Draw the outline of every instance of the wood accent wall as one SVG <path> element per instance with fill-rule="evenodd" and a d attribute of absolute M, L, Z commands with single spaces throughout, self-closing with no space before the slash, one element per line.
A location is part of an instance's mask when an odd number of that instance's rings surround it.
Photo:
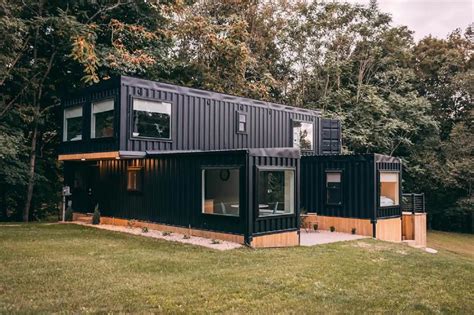
<path fill-rule="evenodd" d="M 413 240 L 415 246 L 426 247 L 426 213 L 418 213 L 414 214 L 408 213 L 403 213 L 402 218 L 402 232 L 403 240 Z"/>
<path fill-rule="evenodd" d="M 396 217 L 398 218 L 382 219 L 377 220 L 376 227 L 376 238 L 380 240 L 388 241 L 393 242 L 402 242 L 402 221 L 400 217 Z"/>
<path fill-rule="evenodd" d="M 79 161 L 83 159 L 90 160 L 110 159 L 114 159 L 120 156 L 118 151 L 113 151 L 111 152 L 105 152 L 87 153 L 71 154 L 67 154 L 59 155 L 58 158 L 59 161 Z"/>
<path fill-rule="evenodd" d="M 101 224 L 106 224 L 111 225 L 136 227 L 141 228 L 146 227 L 153 230 L 166 231 L 200 237 L 212 239 L 217 239 L 225 241 L 233 242 L 241 244 L 244 244 L 244 236 L 235 234 L 225 233 L 210 231 L 188 228 L 167 225 L 155 223 L 133 220 L 122 219 L 110 217 L 105 217 L 101 216 Z"/>
<path fill-rule="evenodd" d="M 330 226 L 335 226 L 336 232 L 351 233 L 353 228 L 356 228 L 356 234 L 359 235 L 369 236 L 373 236 L 372 224 L 369 219 L 363 219 L 349 218 L 339 217 L 321 216 L 313 214 L 302 215 L 303 225 L 304 227 L 311 230 L 313 229 L 313 225 L 317 223 L 319 230 L 330 230 Z"/>
<path fill-rule="evenodd" d="M 252 247 L 257 248 L 286 247 L 295 246 L 299 246 L 299 236 L 298 231 L 292 231 L 288 232 L 277 233 L 259 236 L 253 237 L 251 244 Z"/>

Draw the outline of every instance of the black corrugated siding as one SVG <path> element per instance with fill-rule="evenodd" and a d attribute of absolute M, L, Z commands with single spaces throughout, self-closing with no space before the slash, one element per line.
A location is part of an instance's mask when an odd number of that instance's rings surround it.
<path fill-rule="evenodd" d="M 99 176 L 95 187 L 94 197 L 99 204 L 102 215 L 122 218 L 149 221 L 178 226 L 246 235 L 266 233 L 274 231 L 293 230 L 298 227 L 298 210 L 294 215 L 282 217 L 271 217 L 260 219 L 256 217 L 254 196 L 254 166 L 282 166 L 295 168 L 296 194 L 295 199 L 297 211 L 299 201 L 298 194 L 299 158 L 273 157 L 262 157 L 250 156 L 245 150 L 239 151 L 193 153 L 163 154 L 156 157 L 133 160 L 106 160 L 95 162 L 65 162 L 65 183 L 73 186 L 73 169 L 94 163 L 99 165 Z M 240 167 L 240 198 L 242 206 L 239 217 L 212 215 L 202 213 L 202 169 L 206 166 L 235 166 Z M 143 165 L 143 192 L 127 192 L 127 171 L 128 165 Z"/>
<path fill-rule="evenodd" d="M 402 188 L 402 166 L 401 161 L 397 158 L 388 159 L 384 159 L 382 155 L 377 162 L 376 160 L 377 178 L 377 183 L 379 183 L 379 171 L 396 171 L 400 173 L 399 192 L 399 199 L 400 205 L 396 206 L 384 207 L 380 207 L 378 198 L 377 201 L 377 217 L 380 218 L 394 217 L 401 216 L 402 212 L 402 193 L 403 195 Z M 379 185 L 377 185 L 377 190 L 379 189 Z"/>
<path fill-rule="evenodd" d="M 374 162 L 372 155 L 338 156 L 306 156 L 301 158 L 301 207 L 305 209 L 309 212 L 315 212 L 320 215 L 327 216 L 362 218 L 368 218 L 372 219 L 374 215 L 375 193 L 375 185 Z M 342 205 L 326 205 L 326 193 L 325 172 L 331 170 L 342 170 L 342 178 L 343 200 Z"/>
<path fill-rule="evenodd" d="M 249 162 L 249 173 L 248 175 L 254 188 L 249 191 L 250 202 L 249 209 L 253 210 L 250 215 L 253 217 L 253 235 L 263 234 L 272 232 L 298 229 L 299 225 L 299 195 L 300 161 L 299 159 L 276 157 L 257 157 L 251 156 Z M 290 168 L 295 168 L 295 212 L 293 215 L 281 216 L 271 216 L 259 218 L 257 209 L 257 201 L 255 197 L 256 189 L 256 182 L 257 166 L 270 166 Z"/>
<path fill-rule="evenodd" d="M 79 153 L 102 152 L 115 151 L 119 150 L 120 126 L 120 115 L 119 110 L 120 106 L 119 101 L 119 88 L 109 86 L 112 84 L 108 83 L 104 85 L 104 89 L 97 89 L 99 88 L 85 90 L 83 96 L 62 101 L 63 108 L 73 107 L 79 105 L 83 105 L 83 126 L 82 141 L 77 141 L 61 142 L 58 153 L 62 154 Z M 92 139 L 90 138 L 91 120 L 91 103 L 97 100 L 107 99 L 110 98 L 115 98 L 114 123 L 114 138 L 102 138 Z M 60 133 L 61 141 L 63 136 L 63 128 L 61 128 Z M 64 111 L 62 111 L 61 116 L 63 120 Z"/>
<path fill-rule="evenodd" d="M 292 147 L 292 141 L 292 120 L 298 120 L 311 122 L 315 123 L 315 150 L 317 150 L 317 135 L 319 128 L 319 116 L 309 111 L 303 112 L 298 109 L 275 104 L 269 105 L 267 103 L 236 97 L 210 92 L 184 88 L 145 80 L 123 77 L 122 81 L 123 101 L 127 102 L 126 120 L 121 124 L 127 126 L 127 139 L 125 145 L 121 150 L 128 151 L 169 150 L 222 150 L 248 148 Z M 172 103 L 172 132 L 171 140 L 158 140 L 131 138 L 131 109 L 133 97 L 137 97 L 164 101 Z M 237 111 L 248 113 L 247 133 L 241 134 L 236 132 L 236 116 Z"/>

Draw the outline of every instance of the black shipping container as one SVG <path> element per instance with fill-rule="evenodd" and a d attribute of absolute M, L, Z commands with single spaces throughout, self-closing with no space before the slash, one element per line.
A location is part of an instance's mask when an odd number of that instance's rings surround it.
<path fill-rule="evenodd" d="M 141 159 L 117 159 L 93 161 L 64 161 L 65 183 L 72 188 L 72 208 L 78 212 L 91 212 L 98 203 L 102 214 L 106 216 L 155 222 L 169 225 L 244 235 L 248 244 L 254 236 L 276 232 L 297 230 L 299 225 L 299 182 L 300 154 L 298 150 L 291 148 L 267 149 L 269 148 L 222 151 L 167 152 L 149 151 L 146 157 Z M 229 177 L 238 173 L 238 202 L 226 204 L 222 202 L 215 207 L 221 206 L 229 212 L 238 210 L 238 215 L 213 214 L 205 213 L 207 199 L 204 187 L 205 172 L 219 169 L 220 180 L 229 181 Z M 292 213 L 281 213 L 282 204 L 263 205 L 257 194 L 261 194 L 262 187 L 258 187 L 257 182 L 264 172 L 279 171 L 287 170 L 292 177 L 284 180 L 293 181 L 293 190 L 284 191 L 291 193 Z M 265 187 L 264 194 L 270 191 L 272 187 Z M 239 170 L 231 175 L 228 170 Z M 267 214 L 259 217 L 259 212 Z"/>
<path fill-rule="evenodd" d="M 304 156 L 301 160 L 301 207 L 310 212 L 315 212 L 320 215 L 327 216 L 368 219 L 375 220 L 379 218 L 397 217 L 401 215 L 401 205 L 402 200 L 401 177 L 402 167 L 400 159 L 378 154 L 361 154 L 359 155 Z M 391 198 L 395 200 L 393 205 L 390 204 L 390 199 L 385 196 L 381 195 L 381 174 L 386 174 L 394 179 L 398 177 L 398 182 L 392 184 L 392 188 L 398 185 L 394 193 L 399 195 Z M 327 178 L 336 175 L 334 182 L 340 181 L 340 183 L 333 183 Z M 388 204 L 380 204 L 384 202 L 388 201 Z"/>
<path fill-rule="evenodd" d="M 339 154 L 341 146 L 341 128 L 339 120 L 321 119 L 319 111 L 310 110 L 207 91 L 123 76 L 121 76 L 80 91 L 75 95 L 63 100 L 63 109 L 78 108 L 82 109 L 81 136 L 72 141 L 63 141 L 60 147 L 60 154 L 88 153 L 114 151 L 140 151 L 215 150 L 227 150 L 249 148 L 273 148 L 293 146 L 293 126 L 300 122 L 312 124 L 312 149 L 303 150 L 303 155 L 326 154 Z M 170 105 L 170 118 L 169 129 L 162 138 L 139 136 L 133 116 L 134 100 L 145 101 L 159 101 Z M 93 119 L 92 104 L 106 100 L 113 100 L 113 129 L 105 137 L 93 138 L 91 128 L 91 120 Z"/>

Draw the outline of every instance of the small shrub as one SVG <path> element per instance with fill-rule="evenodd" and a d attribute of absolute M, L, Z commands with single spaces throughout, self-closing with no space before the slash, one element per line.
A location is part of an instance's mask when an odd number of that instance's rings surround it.
<path fill-rule="evenodd" d="M 183 237 L 183 239 L 190 239 L 191 237 L 190 236 L 185 234 Z"/>
<path fill-rule="evenodd" d="M 221 242 L 221 241 L 214 239 L 212 239 L 211 242 L 211 244 L 220 244 Z"/>
<path fill-rule="evenodd" d="M 354 236 L 356 233 L 356 228 L 352 228 L 351 232 Z"/>
<path fill-rule="evenodd" d="M 313 228 L 316 232 L 318 229 L 318 224 L 313 224 Z"/>
<path fill-rule="evenodd" d="M 330 229 L 331 232 L 335 232 L 336 228 L 333 226 L 331 226 Z"/>
<path fill-rule="evenodd" d="M 171 236 L 172 232 L 168 231 L 163 231 L 162 234 L 164 236 Z"/>
<path fill-rule="evenodd" d="M 93 225 L 97 225 L 100 224 L 100 216 L 99 205 L 97 204 L 94 210 L 94 212 L 92 218 L 92 223 Z"/>
<path fill-rule="evenodd" d="M 71 206 L 69 204 L 65 212 L 65 221 L 69 222 L 73 221 L 73 210 Z"/>
<path fill-rule="evenodd" d="M 144 226 L 143 228 L 142 226 L 142 233 L 148 233 L 149 232 L 148 227 Z"/>

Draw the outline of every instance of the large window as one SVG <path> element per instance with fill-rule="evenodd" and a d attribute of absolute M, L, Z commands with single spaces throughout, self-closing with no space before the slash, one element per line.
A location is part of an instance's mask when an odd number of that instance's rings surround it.
<path fill-rule="evenodd" d="M 330 172 L 326 172 L 326 204 L 331 205 L 341 205 L 342 203 L 342 188 L 341 184 L 342 180 L 342 175 L 340 171 L 332 171 Z"/>
<path fill-rule="evenodd" d="M 114 100 L 112 99 L 92 103 L 91 129 L 91 138 L 113 137 L 114 110 Z"/>
<path fill-rule="evenodd" d="M 259 217 L 263 217 L 267 216 L 293 214 L 295 205 L 295 179 L 294 170 L 260 170 L 258 173 L 258 201 Z"/>
<path fill-rule="evenodd" d="M 64 110 L 63 133 L 63 141 L 71 141 L 82 140 L 82 127 L 83 121 L 82 117 L 83 111 L 82 106 L 78 106 L 74 107 L 68 108 Z"/>
<path fill-rule="evenodd" d="M 380 187 L 379 191 L 380 195 L 380 207 L 395 206 L 399 205 L 399 172 L 380 172 Z"/>
<path fill-rule="evenodd" d="M 202 212 L 208 214 L 215 214 L 233 216 L 239 216 L 240 210 L 240 203 L 239 192 L 240 190 L 239 169 L 233 168 L 220 168 L 218 169 L 206 169 L 202 170 L 202 190 Z"/>
<path fill-rule="evenodd" d="M 313 124 L 308 122 L 293 121 L 293 147 L 298 148 L 303 151 L 309 151 L 313 150 Z"/>
<path fill-rule="evenodd" d="M 133 99 L 133 137 L 148 137 L 155 138 L 170 139 L 171 125 L 171 104 L 169 103 L 137 99 Z"/>

